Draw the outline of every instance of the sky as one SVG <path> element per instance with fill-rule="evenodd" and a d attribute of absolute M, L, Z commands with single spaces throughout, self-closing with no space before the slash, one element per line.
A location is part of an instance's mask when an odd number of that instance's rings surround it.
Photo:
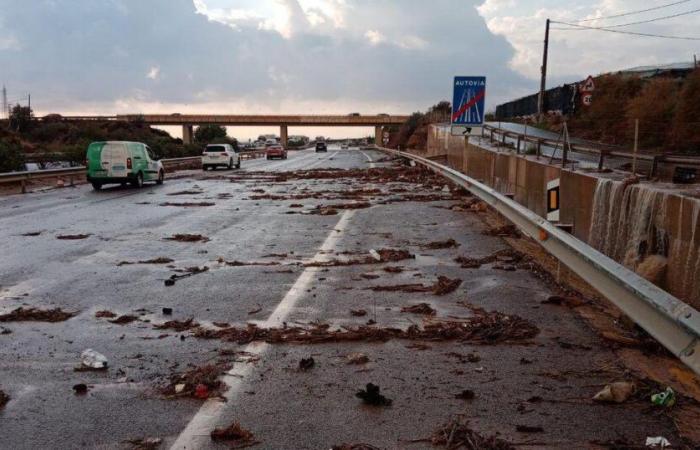
<path fill-rule="evenodd" d="M 492 110 L 497 104 L 537 91 L 545 21 L 547 17 L 563 22 L 589 19 L 582 24 L 593 26 L 621 25 L 700 9 L 700 0 L 687 0 L 675 6 L 613 19 L 590 20 L 668 4 L 669 0 L 351 0 L 0 0 L 0 82 L 7 86 L 9 99 L 25 101 L 29 92 L 36 114 L 203 113 L 232 113 L 269 114 L 282 113 L 341 114 L 412 113 L 451 97 L 451 80 L 454 75 L 485 75 L 488 79 L 487 106 Z M 688 61 L 700 50 L 699 41 L 667 40 L 594 31 L 552 29 L 548 86 L 581 80 L 588 75 L 643 65 Z M 630 31 L 700 37 L 700 13 L 616 28 Z M 326 129 L 292 128 L 290 134 L 345 136 L 369 136 L 370 129 Z M 277 130 L 268 128 L 231 128 L 229 133 L 243 140 Z"/>

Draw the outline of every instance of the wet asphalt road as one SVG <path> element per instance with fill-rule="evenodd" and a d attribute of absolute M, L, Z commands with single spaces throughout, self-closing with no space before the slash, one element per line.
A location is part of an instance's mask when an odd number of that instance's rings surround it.
<path fill-rule="evenodd" d="M 484 257 L 506 247 L 504 240 L 482 234 L 486 227 L 478 214 L 440 208 L 455 202 L 399 202 L 346 211 L 331 216 L 288 214 L 291 204 L 303 204 L 302 211 L 334 201 L 323 199 L 283 200 L 249 200 L 254 190 L 277 194 L 379 187 L 344 179 L 271 181 L 229 179 L 236 171 L 188 172 L 164 184 L 139 190 L 119 187 L 94 192 L 88 186 L 0 198 L 0 314 L 18 307 L 61 308 L 78 314 L 64 323 L 14 322 L 0 324 L 9 334 L 0 334 L 0 386 L 12 399 L 0 413 L 0 447 L 17 449 L 130 448 L 126 440 L 147 437 L 163 438 L 162 448 L 225 448 L 208 438 L 212 428 L 238 421 L 261 441 L 255 448 L 284 449 L 327 449 L 342 443 L 367 443 L 382 448 L 432 448 L 424 439 L 454 415 L 462 415 L 476 430 L 533 448 L 585 448 L 623 436 L 641 446 L 646 436 L 676 437 L 671 422 L 639 404 L 605 405 L 590 402 L 592 395 L 608 382 L 623 378 L 624 370 L 591 330 L 567 308 L 540 304 L 552 291 L 527 270 L 501 271 L 488 264 L 476 269 L 464 269 L 454 262 L 455 256 Z M 207 327 L 214 322 L 308 325 L 314 322 L 358 326 L 373 317 L 380 327 L 404 327 L 422 322 L 420 316 L 400 312 L 402 306 L 430 302 L 440 319 L 471 316 L 460 300 L 494 311 L 518 315 L 540 327 L 540 334 L 526 344 L 474 345 L 455 342 L 426 342 L 419 348 L 406 341 L 310 345 L 238 344 L 192 338 L 188 332 L 155 330 L 152 326 L 168 320 L 193 318 Z M 255 357 L 232 362 L 226 402 L 163 398 L 159 391 L 171 375 L 221 359 L 220 350 L 248 351 Z M 245 160 L 242 171 L 286 171 L 314 168 L 362 168 L 387 166 L 376 151 L 330 150 L 328 154 L 298 151 L 285 161 Z M 415 254 L 416 259 L 387 264 L 305 269 L 299 261 L 324 260 L 352 251 L 362 255 L 377 248 L 403 248 Z M 464 280 L 458 290 L 444 297 L 425 293 L 373 292 L 366 287 L 433 281 L 440 275 Z M 365 407 L 353 394 L 368 382 L 377 383 L 394 404 L 387 408 Z M 90 347 L 108 356 L 108 372 L 74 372 L 81 352 Z M 209 270 L 166 287 L 163 282 L 180 268 L 208 266 Z M 101 310 L 137 315 L 140 319 L 124 326 L 94 317 Z M 210 237 L 207 243 L 186 243 L 163 240 L 176 233 L 196 233 Z M 461 245 L 455 249 L 427 250 L 422 244 L 452 238 Z M 279 263 L 283 266 L 225 266 L 218 259 Z M 173 265 L 117 265 L 157 257 L 173 258 Z M 366 365 L 347 365 L 346 356 L 360 351 L 370 358 Z M 307 373 L 297 370 L 299 360 L 312 355 L 317 365 Z M 208 207 L 159 206 L 165 202 L 212 202 Z M 436 193 L 432 186 L 405 185 L 410 193 Z M 71 386 L 82 382 L 91 386 L 87 395 L 75 396 Z M 544 428 L 542 433 L 523 433 L 515 430 L 520 424 Z M 90 234 L 83 240 L 58 240 L 57 235 Z M 466 388 L 476 393 L 471 401 L 454 398 Z M 470 363 L 457 356 L 478 353 L 481 361 Z M 403 266 L 403 273 L 392 274 L 381 270 L 388 266 Z M 351 309 L 367 309 L 368 317 L 352 317 Z M 173 316 L 163 316 L 163 307 L 173 308 Z"/>

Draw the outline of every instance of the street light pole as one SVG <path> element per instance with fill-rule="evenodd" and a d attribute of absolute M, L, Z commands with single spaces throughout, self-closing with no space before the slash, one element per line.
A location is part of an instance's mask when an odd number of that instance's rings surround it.
<path fill-rule="evenodd" d="M 542 121 L 544 116 L 545 100 L 546 79 L 547 73 L 548 51 L 549 42 L 550 24 L 550 19 L 547 19 L 546 23 L 545 38 L 544 43 L 543 58 L 543 62 L 541 68 L 541 80 L 540 91 L 538 101 L 538 121 Z"/>

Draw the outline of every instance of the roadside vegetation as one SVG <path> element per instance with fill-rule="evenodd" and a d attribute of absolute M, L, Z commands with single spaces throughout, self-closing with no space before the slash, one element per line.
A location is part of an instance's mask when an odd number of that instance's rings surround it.
<path fill-rule="evenodd" d="M 428 136 L 428 129 L 430 124 L 449 122 L 451 113 L 451 103 L 447 101 L 442 101 L 423 112 L 414 112 L 404 124 L 390 129 L 390 138 L 388 146 L 391 148 L 412 149 L 422 149 L 426 148 Z"/>
<path fill-rule="evenodd" d="M 151 127 L 141 120 L 92 122 L 66 122 L 60 115 L 52 114 L 37 120 L 29 108 L 18 106 L 12 109 L 9 120 L 0 123 L 0 172 L 23 170 L 26 160 L 36 162 L 41 165 L 54 161 L 64 161 L 75 165 L 83 164 L 87 147 L 91 142 L 111 140 L 137 141 L 147 144 L 159 158 L 172 158 L 200 155 L 204 145 L 211 143 L 228 143 L 238 148 L 236 139 L 226 136 L 226 128 L 216 125 L 197 127 L 194 135 L 195 143 L 190 145 L 184 145 L 181 139 L 174 138 L 164 131 Z"/>
<path fill-rule="evenodd" d="M 600 76 L 595 80 L 596 86 L 592 105 L 588 107 L 579 106 L 576 113 L 568 119 L 569 130 L 573 136 L 615 145 L 631 147 L 634 142 L 635 119 L 639 119 L 639 147 L 642 151 L 676 153 L 700 154 L 700 68 L 684 78 L 659 77 L 645 80 L 640 78 L 613 74 Z M 541 127 L 553 131 L 560 131 L 564 121 L 563 117 L 550 116 Z"/>

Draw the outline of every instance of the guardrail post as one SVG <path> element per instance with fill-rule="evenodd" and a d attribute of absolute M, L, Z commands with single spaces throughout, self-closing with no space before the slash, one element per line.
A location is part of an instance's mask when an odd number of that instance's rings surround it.
<path fill-rule="evenodd" d="M 518 135 L 517 141 L 516 154 L 520 155 L 521 144 L 522 136 L 520 135 Z"/>
<path fill-rule="evenodd" d="M 74 185 L 74 177 L 75 176 L 71 175 L 69 177 L 69 186 L 73 187 Z"/>
<path fill-rule="evenodd" d="M 602 171 L 604 167 L 604 162 L 605 152 L 602 150 L 601 149 L 599 156 L 598 167 L 598 171 Z"/>
<path fill-rule="evenodd" d="M 493 143 L 494 141 L 494 129 L 490 129 L 490 143 Z"/>
<path fill-rule="evenodd" d="M 538 161 L 541 155 L 542 140 L 540 139 L 538 139 L 536 149 L 536 156 Z"/>
<path fill-rule="evenodd" d="M 20 182 L 21 186 L 21 193 L 26 193 L 26 180 L 22 179 Z"/>
<path fill-rule="evenodd" d="M 655 175 L 658 169 L 658 164 L 660 157 L 656 155 L 653 157 L 652 164 L 650 170 L 649 178 L 653 178 Z"/>

